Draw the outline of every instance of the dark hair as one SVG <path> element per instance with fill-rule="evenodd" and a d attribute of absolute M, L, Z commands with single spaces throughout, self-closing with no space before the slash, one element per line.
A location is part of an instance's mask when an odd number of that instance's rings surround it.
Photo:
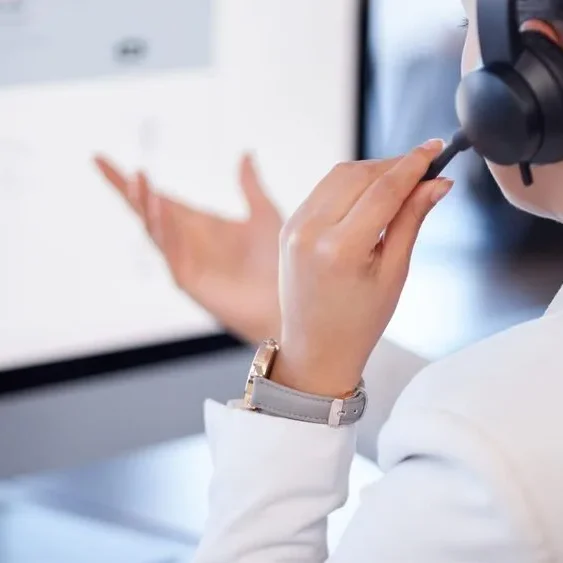
<path fill-rule="evenodd" d="M 532 19 L 539 19 L 548 21 L 563 20 L 563 0 L 517 0 L 517 3 L 519 18 L 521 22 Z"/>

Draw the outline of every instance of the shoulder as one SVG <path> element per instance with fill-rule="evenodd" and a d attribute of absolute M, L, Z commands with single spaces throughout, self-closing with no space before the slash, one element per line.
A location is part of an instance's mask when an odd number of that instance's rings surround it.
<path fill-rule="evenodd" d="M 380 437 L 380 464 L 387 470 L 412 457 L 435 456 L 474 473 L 487 483 L 490 493 L 497 496 L 520 531 L 531 530 L 541 523 L 541 533 L 547 543 L 560 543 L 563 552 L 563 540 L 558 539 L 558 525 L 563 519 L 563 445 L 563 365 L 563 315 L 553 315 L 521 325 L 474 345 L 424 369 L 405 390 L 397 402 L 391 416 Z"/>
<path fill-rule="evenodd" d="M 519 325 L 465 349 L 425 368 L 404 391 L 394 409 L 395 416 L 407 409 L 430 409 L 447 411 L 483 427 L 487 432 L 503 442 L 522 443 L 526 438 L 542 439 L 534 434 L 540 432 L 547 438 L 546 432 L 553 437 L 559 436 L 558 417 L 563 423 L 563 412 L 561 408 L 563 397 L 563 315 L 553 315 Z"/>

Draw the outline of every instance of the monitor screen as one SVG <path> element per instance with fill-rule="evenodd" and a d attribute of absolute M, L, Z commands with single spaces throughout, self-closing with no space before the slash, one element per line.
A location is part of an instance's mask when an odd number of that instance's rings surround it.
<path fill-rule="evenodd" d="M 175 286 L 160 255 L 149 240 L 140 222 L 93 166 L 93 155 L 103 153 L 129 172 L 141 168 L 149 173 L 158 189 L 188 204 L 232 217 L 244 217 L 246 210 L 237 182 L 237 163 L 244 151 L 253 151 L 270 194 L 287 216 L 335 162 L 356 156 L 361 2 L 357 0 L 80 0 L 0 0 L 0 335 L 0 371 L 214 335 L 222 330 L 213 319 Z"/>

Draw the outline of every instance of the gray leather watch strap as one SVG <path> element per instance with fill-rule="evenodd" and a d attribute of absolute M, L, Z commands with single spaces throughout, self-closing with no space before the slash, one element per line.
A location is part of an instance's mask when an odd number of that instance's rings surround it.
<path fill-rule="evenodd" d="M 252 395 L 252 407 L 267 414 L 301 421 L 328 425 L 333 427 L 353 424 L 361 418 L 365 410 L 367 402 L 367 396 L 363 387 L 359 387 L 354 396 L 347 399 L 334 399 L 303 393 L 280 385 L 262 377 L 255 377 Z"/>

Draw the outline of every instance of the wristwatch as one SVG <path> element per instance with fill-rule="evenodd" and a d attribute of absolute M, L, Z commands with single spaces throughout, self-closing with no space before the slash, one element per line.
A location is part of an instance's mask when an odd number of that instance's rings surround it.
<path fill-rule="evenodd" d="M 362 382 L 350 395 L 344 398 L 332 398 L 304 393 L 276 383 L 270 380 L 272 370 L 279 347 L 276 341 L 271 338 L 263 342 L 256 353 L 250 369 L 246 385 L 244 401 L 244 408 L 274 416 L 312 423 L 325 424 L 333 427 L 354 424 L 363 416 L 367 403 L 367 395 Z"/>

